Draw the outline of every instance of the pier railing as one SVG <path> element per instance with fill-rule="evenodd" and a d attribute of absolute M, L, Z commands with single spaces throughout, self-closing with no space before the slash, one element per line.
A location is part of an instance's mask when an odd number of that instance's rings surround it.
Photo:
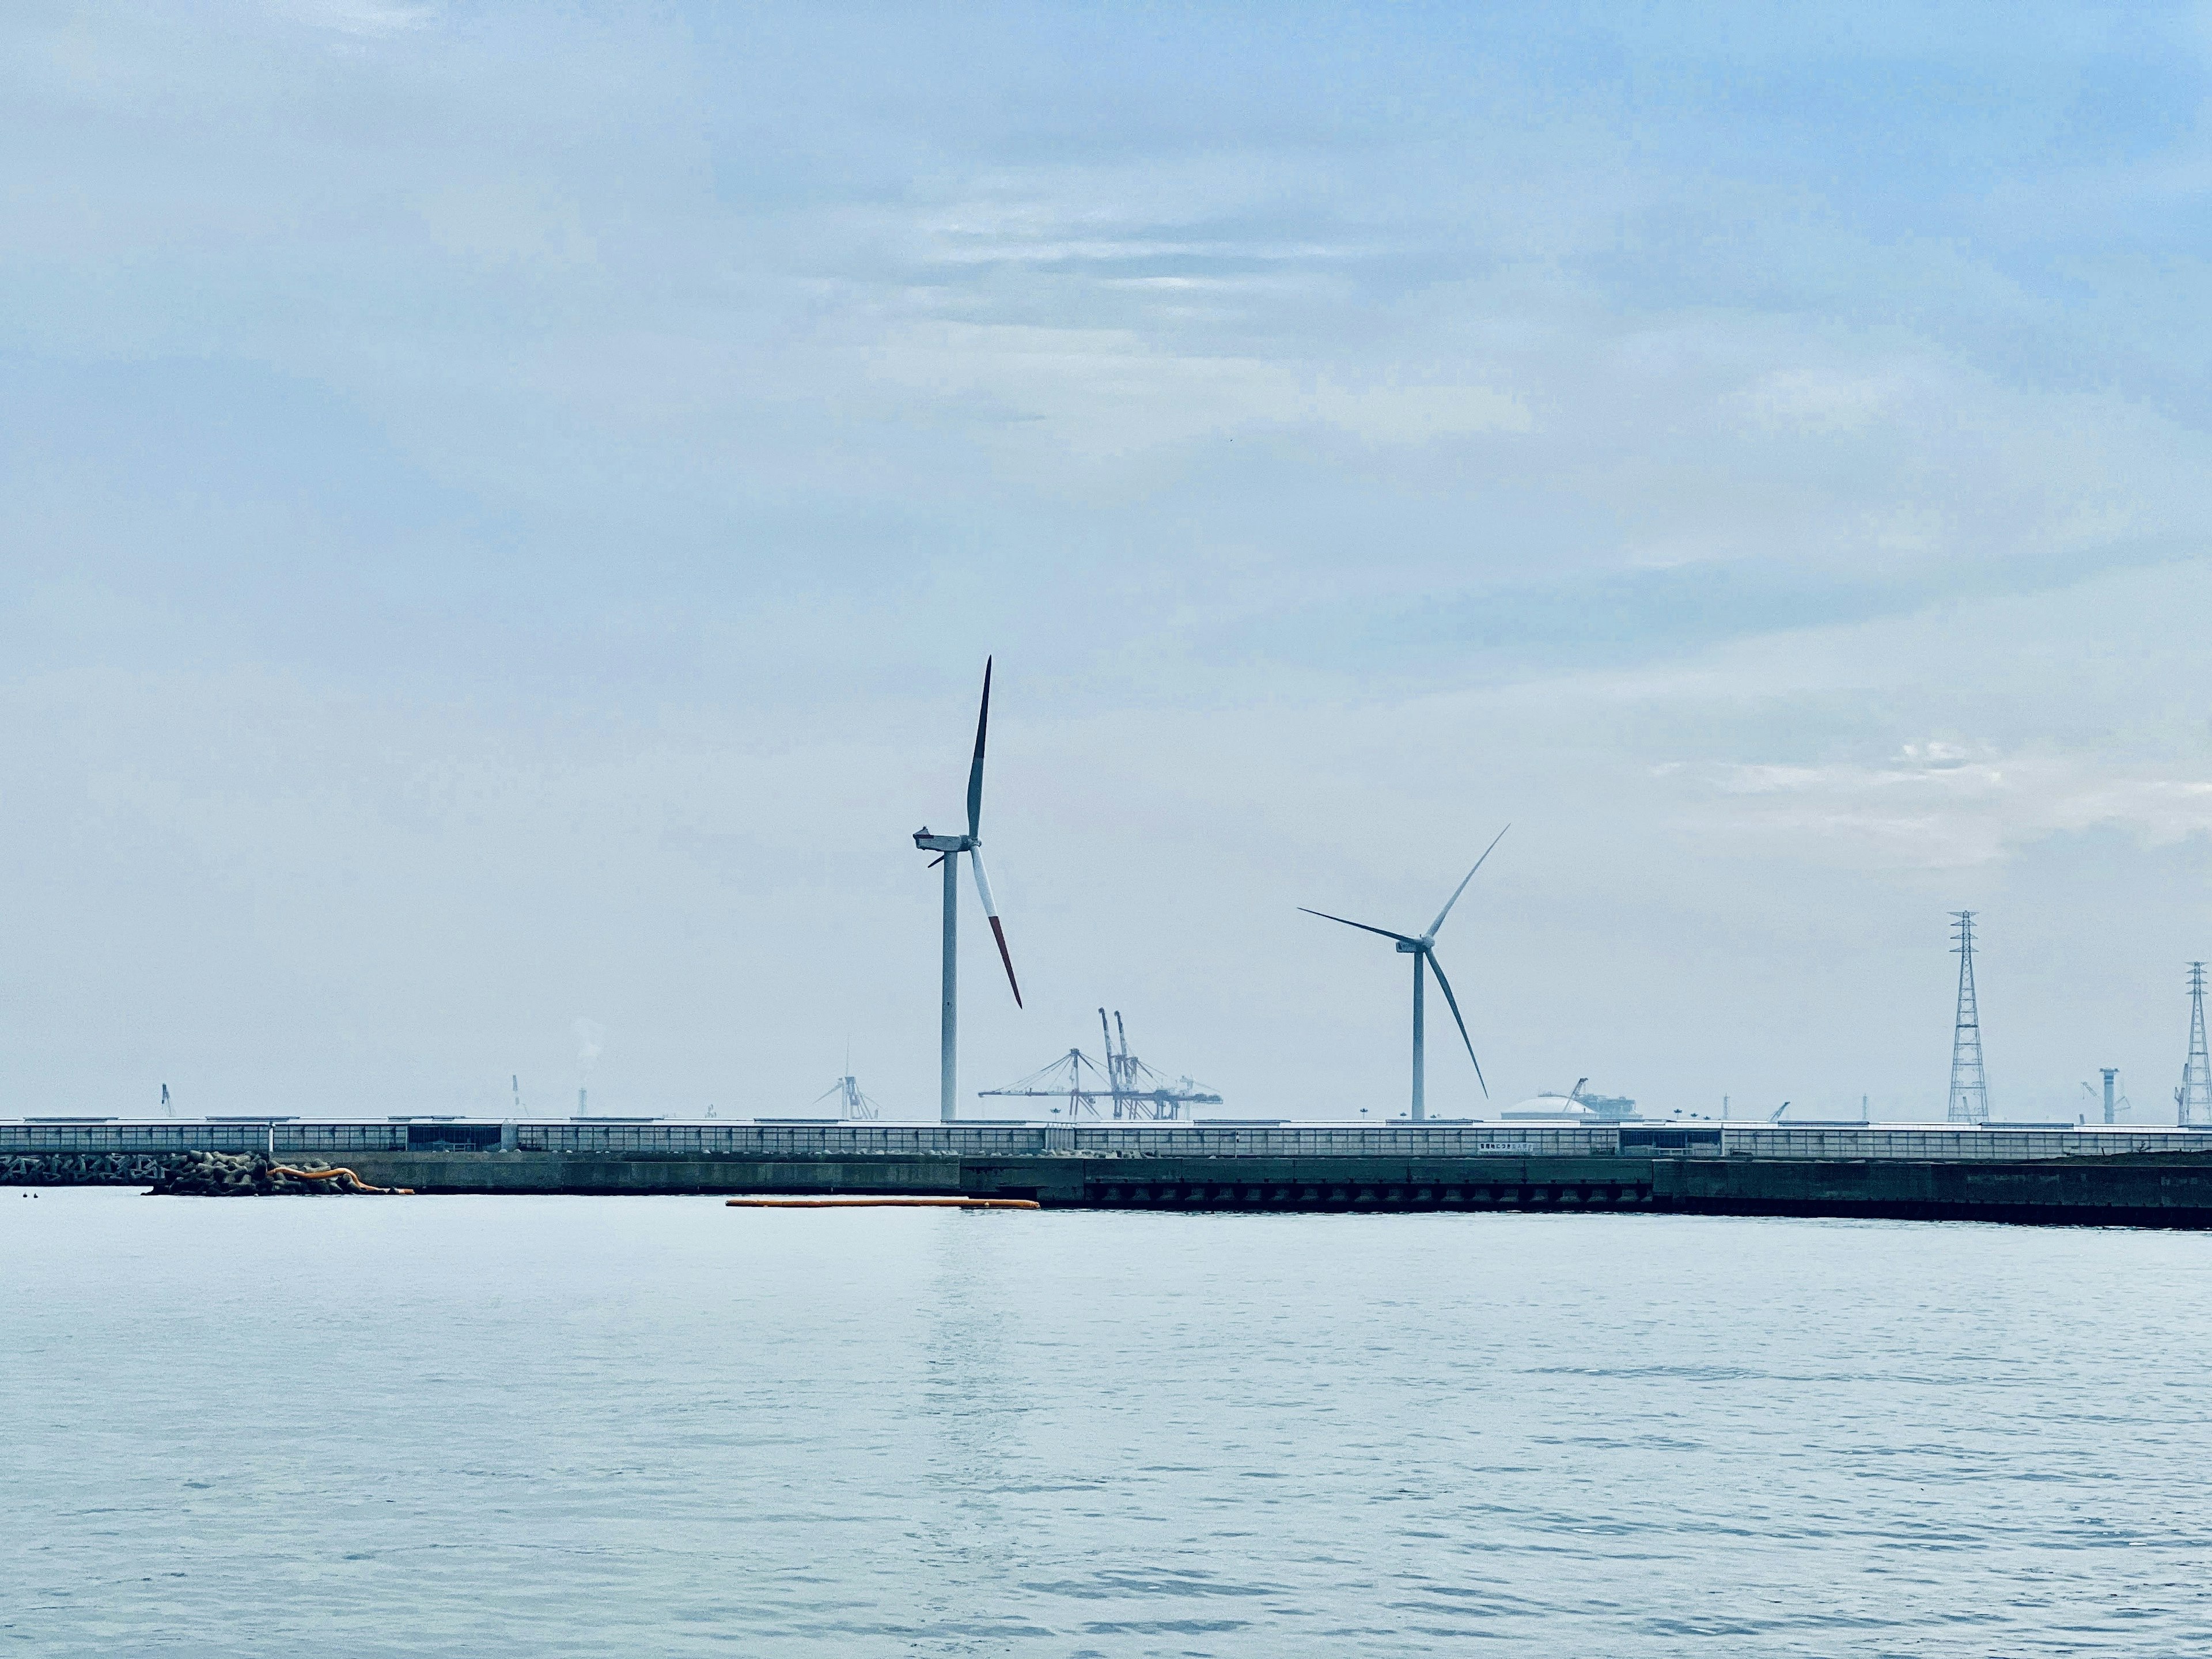
<path fill-rule="evenodd" d="M 891 1156 L 975 1158 L 1054 1155 L 1185 1157 L 1586 1155 L 1613 1151 L 1614 1131 L 1577 1127 L 1453 1126 L 1097 1126 L 853 1123 L 818 1125 L 659 1124 L 601 1126 L 569 1123 L 525 1123 L 517 1127 L 518 1144 L 525 1150 L 646 1155 L 793 1158 Z"/>
<path fill-rule="evenodd" d="M 1938 1126 L 1802 1127 L 1725 1125 L 1725 1150 L 1729 1155 L 1794 1160 L 1899 1159 L 1914 1161 L 2019 1161 L 2041 1158 L 2112 1156 L 2151 1152 L 2212 1152 L 2212 1132 L 2167 1128 L 2071 1127 L 2000 1129 Z"/>
<path fill-rule="evenodd" d="M 409 1125 L 381 1122 L 207 1123 L 164 1121 L 156 1122 L 59 1123 L 0 1123 L 0 1152 L 118 1152 L 155 1154 L 201 1151 L 231 1152 L 263 1151 L 282 1155 L 350 1152 L 403 1152 L 410 1149 Z"/>
<path fill-rule="evenodd" d="M 2212 1131 L 2120 1127 L 1997 1129 L 1936 1126 L 1786 1126 L 1662 1123 L 1607 1125 L 1285 1125 L 1279 1126 L 676 1122 L 608 1124 L 567 1121 L 205 1123 L 164 1121 L 151 1122 L 0 1123 L 0 1154 L 265 1152 L 279 1157 L 337 1157 L 346 1153 L 499 1150 L 604 1157 L 740 1158 L 772 1159 L 1075 1156 L 1149 1158 L 1424 1158 L 1521 1157 L 1743 1158 L 1792 1160 L 2014 1161 L 2163 1152 L 2212 1152 Z"/>

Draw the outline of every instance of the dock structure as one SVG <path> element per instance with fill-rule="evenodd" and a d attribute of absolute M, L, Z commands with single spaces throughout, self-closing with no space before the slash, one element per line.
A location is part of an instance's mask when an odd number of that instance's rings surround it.
<path fill-rule="evenodd" d="M 1401 1211 L 1498 1210 L 1858 1217 L 2212 1228 L 2212 1129 L 1692 1124 L 1070 1125 L 890 1123 L 321 1121 L 160 1122 L 0 1123 L 0 1184 L 154 1183 L 170 1158 L 192 1152 L 266 1150 L 273 1157 L 343 1163 L 368 1183 L 435 1193 L 904 1194 L 1031 1200 L 1048 1209 Z"/>

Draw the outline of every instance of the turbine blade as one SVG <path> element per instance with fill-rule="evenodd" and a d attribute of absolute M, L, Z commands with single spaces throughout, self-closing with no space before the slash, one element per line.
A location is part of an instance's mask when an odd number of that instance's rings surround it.
<path fill-rule="evenodd" d="M 970 838 L 979 836 L 986 744 L 993 662 L 988 656 L 967 798 L 969 832 Z"/>
<path fill-rule="evenodd" d="M 1466 1045 L 1486 1098 L 1488 1095 L 1487 1086 L 1474 1052 L 1454 994 L 1439 961 L 1431 949 L 1425 952 L 1430 969 L 1433 971 L 1444 994 Z"/>
<path fill-rule="evenodd" d="M 1018 1007 L 1023 1006 L 1023 1000 L 980 850 L 972 848 L 969 854 L 978 893 L 1000 954 Z"/>
<path fill-rule="evenodd" d="M 1347 919 L 1303 907 L 1297 907 L 1303 912 L 1408 944 L 1417 944 L 1419 942 L 1402 934 L 1351 921 Z"/>
<path fill-rule="evenodd" d="M 1000 919 L 994 915 L 988 918 L 1009 980 L 1010 988 L 1015 999 L 1018 1009 L 1024 1006 Z"/>
<path fill-rule="evenodd" d="M 1427 936 L 1432 939 L 1437 934 L 1474 876 L 1510 826 L 1510 823 L 1491 843 L 1468 873 L 1429 929 Z"/>

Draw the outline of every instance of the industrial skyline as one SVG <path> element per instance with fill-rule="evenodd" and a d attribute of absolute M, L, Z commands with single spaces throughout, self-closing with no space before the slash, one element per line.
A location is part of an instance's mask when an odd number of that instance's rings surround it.
<path fill-rule="evenodd" d="M 27 0 L 0 21 L 0 1231 L 14 1438 L 0 1630 L 24 1653 L 416 1651 L 653 1653 L 1562 1654 L 2156 1652 L 2205 1646 L 2192 1310 L 2212 1220 L 2212 7 L 1330 3 L 529 3 L 527 0 Z"/>

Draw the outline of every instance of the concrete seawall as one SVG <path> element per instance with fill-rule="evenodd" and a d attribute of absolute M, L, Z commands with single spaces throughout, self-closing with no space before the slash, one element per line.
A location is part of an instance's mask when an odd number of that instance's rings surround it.
<path fill-rule="evenodd" d="M 1583 1157 L 1440 1158 L 889 1158 L 782 1160 L 537 1153 L 432 1153 L 357 1154 L 350 1162 L 367 1181 L 432 1193 L 954 1194 L 1034 1199 L 1048 1207 L 1349 1211 L 1499 1209 L 1888 1218 L 2197 1228 L 2212 1226 L 2212 1160 L 2192 1153 L 2020 1163 L 1850 1162 Z"/>
<path fill-rule="evenodd" d="M 769 1126 L 576 1127 L 310 1123 L 273 1127 L 229 1125 L 0 1126 L 0 1185 L 152 1184 L 194 1146 L 238 1139 L 303 1163 L 344 1164 L 373 1184 L 437 1193 L 952 1194 L 1033 1199 L 1048 1206 L 1320 1211 L 1497 1209 L 1863 1217 L 2189 1227 L 2212 1227 L 2212 1135 L 1917 1131 L 1753 1132 L 1723 1141 L 1719 1131 L 1652 1131 L 1683 1144 L 1630 1150 L 1630 1130 L 1382 1129 L 1084 1131 L 959 1126 L 852 1125 L 795 1130 Z M 1507 1133 L 1532 1144 L 1498 1146 Z"/>

